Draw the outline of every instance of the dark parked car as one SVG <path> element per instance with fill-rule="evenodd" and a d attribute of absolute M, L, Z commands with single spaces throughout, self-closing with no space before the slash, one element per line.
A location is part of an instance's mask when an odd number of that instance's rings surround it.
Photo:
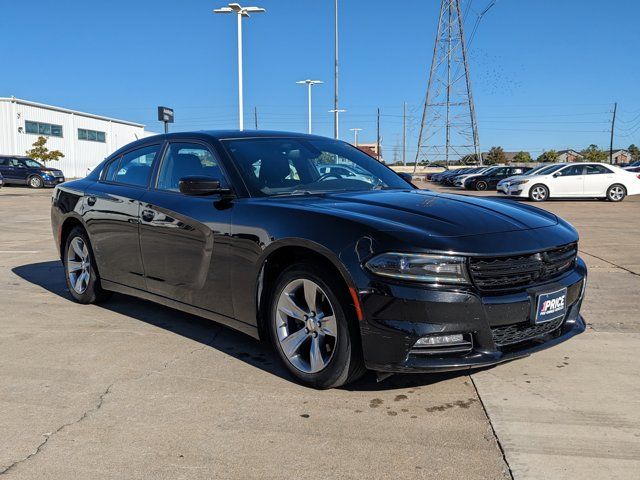
<path fill-rule="evenodd" d="M 495 190 L 499 181 L 512 176 L 524 174 L 532 168 L 528 167 L 504 166 L 490 169 L 487 173 L 477 176 L 469 178 L 464 184 L 464 188 L 468 189 L 481 191 L 488 190 Z"/>
<path fill-rule="evenodd" d="M 139 140 L 110 155 L 90 176 L 55 187 L 51 211 L 52 227 L 70 293 L 80 304 L 105 301 L 110 292 L 122 292 L 206 317 L 256 337 L 270 340 L 286 368 L 302 383 L 326 389 L 355 380 L 368 368 L 380 372 L 434 372 L 482 367 L 517 358 L 566 340 L 586 329 L 579 312 L 584 293 L 587 269 L 577 254 L 578 235 L 571 225 L 554 215 L 531 206 L 496 200 L 435 193 L 416 189 L 390 169 L 347 143 L 316 136 L 274 132 L 219 131 L 160 135 Z M 329 164 L 350 166 L 368 179 L 346 178 L 337 172 L 319 173 Z"/>
<path fill-rule="evenodd" d="M 0 174 L 3 175 L 5 184 L 27 185 L 33 188 L 49 187 L 53 187 L 65 181 L 63 172 L 58 169 L 47 167 L 32 159 L 27 157 L 2 155 L 0 158 Z"/>

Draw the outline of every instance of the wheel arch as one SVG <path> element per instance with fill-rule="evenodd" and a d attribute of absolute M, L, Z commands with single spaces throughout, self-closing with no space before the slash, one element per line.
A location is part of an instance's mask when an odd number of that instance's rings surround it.
<path fill-rule="evenodd" d="M 295 263 L 299 263 L 306 260 L 322 265 L 336 276 L 344 288 L 343 294 L 349 299 L 348 306 L 352 307 L 356 318 L 360 319 L 362 314 L 355 284 L 350 274 L 342 262 L 331 250 L 317 243 L 301 239 L 287 239 L 272 244 L 264 252 L 259 263 L 260 267 L 254 292 L 256 303 L 257 321 L 260 338 L 266 338 L 269 301 L 270 297 L 273 293 L 273 287 L 277 278 L 283 269 Z"/>
<path fill-rule="evenodd" d="M 64 257 L 64 248 L 66 244 L 67 239 L 70 233 L 75 227 L 79 226 L 84 229 L 88 237 L 88 231 L 85 226 L 81 220 L 74 216 L 68 216 L 63 222 L 60 226 L 59 241 L 59 249 L 61 261 Z"/>

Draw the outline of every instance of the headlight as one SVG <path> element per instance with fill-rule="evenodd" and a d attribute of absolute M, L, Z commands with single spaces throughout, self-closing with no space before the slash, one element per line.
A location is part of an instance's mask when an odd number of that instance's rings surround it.
<path fill-rule="evenodd" d="M 466 266 L 466 261 L 464 257 L 440 255 L 397 253 L 384 253 L 374 257 L 365 264 L 366 268 L 374 274 L 386 277 L 432 283 L 453 284 L 470 284 Z"/>
<path fill-rule="evenodd" d="M 526 183 L 530 181 L 528 180 L 524 179 L 526 180 L 519 180 L 511 182 L 510 185 L 521 185 Z"/>

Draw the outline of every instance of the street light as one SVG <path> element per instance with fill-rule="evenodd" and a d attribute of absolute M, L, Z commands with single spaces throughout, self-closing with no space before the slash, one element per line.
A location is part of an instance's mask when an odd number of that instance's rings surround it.
<path fill-rule="evenodd" d="M 311 91 L 311 87 L 316 84 L 322 84 L 323 82 L 319 80 L 313 80 L 307 79 L 305 80 L 298 81 L 295 83 L 302 84 L 306 84 L 308 87 L 308 133 L 311 134 L 312 132 L 312 110 Z"/>
<path fill-rule="evenodd" d="M 332 109 L 327 112 L 332 113 L 334 113 L 335 127 L 334 137 L 335 139 L 339 139 L 339 114 L 347 111 L 344 109 Z"/>
<path fill-rule="evenodd" d="M 214 13 L 236 13 L 237 17 L 237 32 L 238 38 L 237 42 L 238 46 L 238 86 L 239 120 L 239 129 L 241 132 L 244 128 L 243 113 L 243 78 L 242 45 L 242 17 L 250 17 L 249 13 L 261 13 L 267 11 L 263 8 L 257 7 L 243 7 L 237 3 L 229 3 L 227 7 L 224 7 L 213 10 Z"/>
<path fill-rule="evenodd" d="M 357 148 L 358 142 L 358 132 L 364 130 L 361 128 L 352 128 L 349 130 L 354 132 L 354 146 L 356 146 Z"/>

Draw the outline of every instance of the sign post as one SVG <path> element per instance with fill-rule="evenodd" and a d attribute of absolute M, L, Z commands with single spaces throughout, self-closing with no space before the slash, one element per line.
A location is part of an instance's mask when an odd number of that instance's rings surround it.
<path fill-rule="evenodd" d="M 168 123 L 174 123 L 174 112 L 172 108 L 162 106 L 158 106 L 158 120 L 164 123 L 164 134 L 168 133 Z"/>

